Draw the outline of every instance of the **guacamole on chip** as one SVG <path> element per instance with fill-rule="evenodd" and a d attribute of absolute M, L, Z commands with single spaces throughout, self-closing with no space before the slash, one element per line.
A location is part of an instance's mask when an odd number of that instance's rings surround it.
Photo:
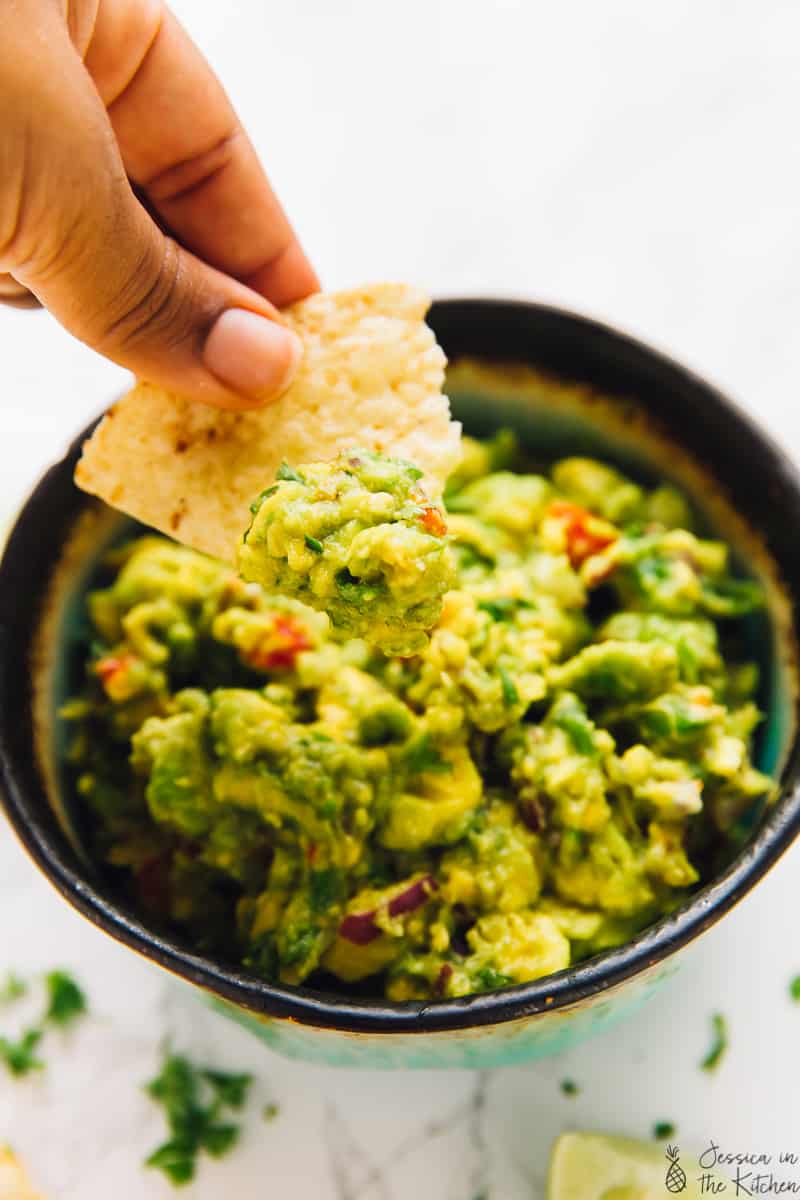
<path fill-rule="evenodd" d="M 94 853 L 115 871 L 149 921 L 180 930 L 193 945 L 272 981 L 372 991 L 398 1001 L 458 996 L 533 980 L 615 945 L 676 907 L 733 849 L 774 786 L 751 762 L 759 672 L 742 651 L 741 618 L 762 602 L 757 586 L 730 574 L 727 546 L 696 533 L 687 501 L 671 487 L 643 488 L 606 463 L 575 457 L 534 472 L 504 433 L 483 444 L 465 439 L 463 457 L 445 492 L 447 517 L 426 499 L 413 466 L 359 450 L 324 466 L 286 467 L 256 503 L 240 561 L 247 582 L 228 565 L 158 536 L 138 537 L 114 549 L 89 597 L 85 684 L 62 711 L 74 730 L 69 755 L 78 796 L 92 825 Z"/>
<path fill-rule="evenodd" d="M 422 486 L 422 472 L 410 463 L 358 449 L 342 453 L 333 462 L 294 467 L 282 464 L 276 479 L 252 505 L 253 518 L 238 552 L 238 567 L 243 578 L 260 584 L 268 591 L 291 596 L 326 612 L 337 629 L 368 640 L 388 654 L 411 654 L 426 648 L 428 632 L 441 616 L 443 595 L 455 581 L 453 563 L 445 538 L 447 527 L 443 510 L 429 500 Z"/>

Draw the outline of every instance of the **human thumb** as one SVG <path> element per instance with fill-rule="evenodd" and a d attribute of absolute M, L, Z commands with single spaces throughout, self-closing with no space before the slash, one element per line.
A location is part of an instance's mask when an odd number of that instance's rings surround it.
<path fill-rule="evenodd" d="M 282 322 L 279 313 L 260 295 L 196 258 L 163 233 L 135 195 L 128 181 L 106 111 L 79 59 L 67 42 L 60 63 L 19 63 L 4 72 L 3 87 L 16 92 L 4 109 L 4 127 L 0 147 L 0 268 L 35 295 L 65 327 L 90 346 L 149 381 L 222 408 L 239 409 L 256 407 L 281 393 L 291 380 L 302 352 L 299 340 Z"/>

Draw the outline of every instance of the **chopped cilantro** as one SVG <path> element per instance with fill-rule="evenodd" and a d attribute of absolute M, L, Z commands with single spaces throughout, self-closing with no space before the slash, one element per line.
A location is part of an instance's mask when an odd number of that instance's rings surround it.
<path fill-rule="evenodd" d="M 252 1083 L 252 1076 L 248 1074 L 227 1073 L 211 1070 L 205 1070 L 201 1073 L 203 1078 L 209 1082 L 215 1091 L 217 1098 L 220 1103 L 237 1110 L 242 1108 L 246 1101 L 249 1089 Z"/>
<path fill-rule="evenodd" d="M 792 980 L 789 986 L 789 992 L 792 999 L 797 1002 L 800 1002 L 800 975 L 796 975 Z"/>
<path fill-rule="evenodd" d="M 34 1028 L 27 1031 L 15 1042 L 0 1036 L 0 1059 L 4 1062 L 10 1073 L 16 1077 L 22 1077 L 33 1071 L 43 1069 L 44 1063 L 34 1055 L 42 1034 L 42 1030 Z"/>
<path fill-rule="evenodd" d="M 510 984 L 512 981 L 511 977 L 489 966 L 484 966 L 477 971 L 475 977 L 481 988 L 487 990 L 491 990 L 504 987 Z"/>
<path fill-rule="evenodd" d="M 145 1163 L 146 1166 L 153 1167 L 164 1172 L 174 1185 L 179 1186 L 192 1180 L 195 1173 L 195 1163 L 196 1151 L 191 1142 L 181 1138 L 175 1138 L 163 1144 L 149 1156 Z"/>
<path fill-rule="evenodd" d="M 260 493 L 256 500 L 251 503 L 250 508 L 250 512 L 254 515 L 258 512 L 264 500 L 275 493 L 278 489 L 278 484 L 276 483 L 267 488 Z"/>
<path fill-rule="evenodd" d="M 280 953 L 281 964 L 289 966 L 298 963 L 303 963 L 313 954 L 320 936 L 321 930 L 317 925 L 301 925 L 296 927 L 290 926 L 282 940 L 283 944 Z"/>
<path fill-rule="evenodd" d="M 501 681 L 503 700 L 505 706 L 509 708 L 519 703 L 520 698 L 518 690 L 514 681 L 502 665 L 498 663 L 498 671 Z"/>
<path fill-rule="evenodd" d="M 203 1151 L 213 1157 L 222 1157 L 232 1149 L 239 1137 L 239 1126 L 219 1120 L 223 1109 L 242 1109 L 252 1080 L 249 1075 L 197 1069 L 182 1055 L 168 1055 L 163 1062 L 159 1075 L 146 1086 L 147 1093 L 164 1108 L 171 1136 L 147 1158 L 146 1165 L 161 1170 L 177 1187 L 194 1179 L 198 1155 Z"/>
<path fill-rule="evenodd" d="M 561 1090 L 564 1095 L 570 1097 L 574 1097 L 578 1095 L 580 1091 L 578 1084 L 573 1079 L 564 1079 L 560 1085 Z"/>
<path fill-rule="evenodd" d="M 674 1137 L 676 1133 L 676 1127 L 673 1122 L 665 1121 L 659 1121 L 653 1125 L 652 1135 L 654 1139 L 668 1141 Z"/>
<path fill-rule="evenodd" d="M 0 987 L 0 1005 L 3 1005 L 12 1003 L 26 994 L 28 989 L 26 982 L 19 977 L 13 972 L 9 971 L 5 979 Z"/>
<path fill-rule="evenodd" d="M 328 910 L 338 901 L 342 898 L 344 890 L 343 872 L 336 866 L 311 871 L 309 877 L 309 897 L 312 909 L 316 912 L 324 912 Z"/>
<path fill-rule="evenodd" d="M 66 1027 L 86 1011 L 86 1001 L 84 993 L 69 974 L 59 969 L 48 974 L 45 978 L 45 982 L 49 998 L 48 1008 L 45 1017 L 46 1022 Z"/>
<path fill-rule="evenodd" d="M 279 965 L 277 949 L 272 931 L 268 931 L 251 942 L 249 949 L 243 960 L 243 965 L 261 978 L 272 981 L 277 980 Z"/>
<path fill-rule="evenodd" d="M 230 1151 L 239 1139 L 240 1127 L 232 1124 L 208 1124 L 204 1132 L 202 1145 L 209 1155 L 216 1158 L 222 1157 Z"/>
<path fill-rule="evenodd" d="M 555 705 L 551 715 L 552 722 L 569 736 L 576 753 L 589 757 L 595 757 L 597 753 L 594 732 L 594 726 L 578 701 L 573 697 L 568 698 L 564 696 Z"/>
<path fill-rule="evenodd" d="M 498 597 L 493 599 L 482 599 L 477 602 L 477 608 L 488 613 L 497 622 L 508 620 L 520 609 L 529 609 L 534 607 L 531 601 L 515 597 Z"/>
<path fill-rule="evenodd" d="M 728 1048 L 729 1042 L 727 1023 L 725 1017 L 721 1014 L 717 1013 L 712 1015 L 712 1044 L 708 1053 L 702 1061 L 700 1065 L 704 1071 L 709 1072 L 716 1070 Z"/>
<path fill-rule="evenodd" d="M 322 554 L 324 549 L 323 544 L 321 541 L 307 534 L 306 533 L 304 540 L 307 548 L 316 554 Z"/>
<path fill-rule="evenodd" d="M 273 1121 L 279 1115 L 279 1106 L 273 1102 L 265 1105 L 262 1111 L 262 1117 L 264 1121 L 269 1122 Z"/>
<path fill-rule="evenodd" d="M 410 775 L 414 775 L 426 772 L 442 772 L 452 770 L 452 764 L 445 760 L 431 740 L 429 734 L 425 733 L 410 744 L 405 753 L 405 766 Z"/>
<path fill-rule="evenodd" d="M 297 482 L 302 484 L 306 483 L 304 477 L 285 462 L 282 462 L 276 473 L 276 479 L 280 481 L 288 481 Z"/>
<path fill-rule="evenodd" d="M 493 600 L 479 600 L 477 604 L 478 609 L 486 612 L 496 621 L 503 621 L 513 614 L 517 605 L 517 601 L 509 597 L 499 597 Z"/>
<path fill-rule="evenodd" d="M 0 1036 L 0 1058 L 12 1075 L 19 1077 L 44 1068 L 44 1062 L 36 1056 L 36 1051 L 48 1025 L 66 1026 L 86 1010 L 86 1001 L 83 992 L 66 972 L 58 970 L 45 975 L 45 985 L 48 999 L 46 1011 L 38 1024 L 30 1027 L 15 1041 Z M 8 1003 L 25 995 L 28 989 L 27 983 L 10 972 L 0 992 L 0 1003 Z"/>

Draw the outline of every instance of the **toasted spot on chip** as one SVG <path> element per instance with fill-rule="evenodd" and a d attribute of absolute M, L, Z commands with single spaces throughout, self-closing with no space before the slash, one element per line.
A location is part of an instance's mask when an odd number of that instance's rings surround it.
<path fill-rule="evenodd" d="M 381 284 L 346 292 L 315 295 L 284 311 L 286 322 L 303 340 L 304 354 L 296 378 L 280 399 L 265 409 L 240 413 L 222 412 L 142 382 L 114 406 L 85 445 L 74 476 L 79 486 L 123 511 L 201 551 L 231 562 L 250 518 L 249 502 L 273 481 L 280 463 L 326 462 L 353 445 L 407 459 L 423 469 L 428 493 L 436 498 L 459 458 L 460 426 L 451 420 L 448 401 L 442 392 L 445 358 L 424 318 L 430 301 L 424 293 L 402 284 Z"/>

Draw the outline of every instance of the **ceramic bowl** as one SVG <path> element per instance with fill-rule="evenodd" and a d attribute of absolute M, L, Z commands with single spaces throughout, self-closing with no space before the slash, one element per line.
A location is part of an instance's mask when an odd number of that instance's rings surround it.
<path fill-rule="evenodd" d="M 271 984 L 196 952 L 178 936 L 153 929 L 126 903 L 112 879 L 93 867 L 82 848 L 82 821 L 61 766 L 64 732 L 55 713 L 80 671 L 81 598 L 105 546 L 120 533 L 124 520 L 77 490 L 71 479 L 85 430 L 63 460 L 49 469 L 22 509 L 0 563 L 0 780 L 7 817 L 38 867 L 72 905 L 112 937 L 205 992 L 210 1000 L 284 1054 L 334 1064 L 377 1066 L 489 1066 L 549 1054 L 608 1024 L 643 1000 L 674 967 L 679 951 L 722 917 L 754 886 L 792 841 L 800 828 L 795 623 L 800 584 L 800 484 L 791 463 L 749 419 L 713 387 L 658 352 L 600 323 L 543 305 L 486 300 L 436 302 L 429 319 L 451 362 L 448 387 L 457 416 L 477 435 L 511 423 L 530 452 L 545 459 L 563 453 L 598 453 L 644 480 L 669 477 L 688 492 L 707 527 L 725 537 L 735 549 L 740 569 L 762 580 L 768 596 L 767 610 L 746 624 L 748 650 L 762 665 L 761 704 L 767 715 L 757 744 L 757 764 L 780 779 L 779 799 L 767 812 L 755 811 L 748 840 L 728 867 L 680 908 L 623 946 L 535 982 L 481 995 L 432 1003 L 398 1004 Z"/>

